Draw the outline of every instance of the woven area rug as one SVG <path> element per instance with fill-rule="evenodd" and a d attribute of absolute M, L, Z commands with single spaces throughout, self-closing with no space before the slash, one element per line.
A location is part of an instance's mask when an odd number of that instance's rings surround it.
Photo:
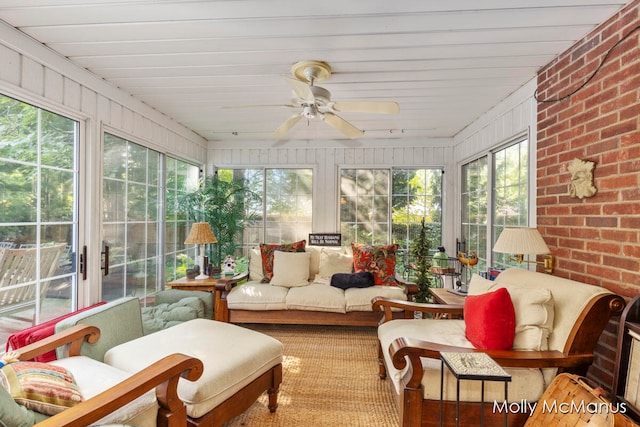
<path fill-rule="evenodd" d="M 378 376 L 376 328 L 365 327 L 297 326 L 281 325 L 249 325 L 250 328 L 267 334 L 281 341 L 284 347 L 283 380 L 278 397 L 279 407 L 273 414 L 268 411 L 266 393 L 244 413 L 224 425 L 225 427 L 314 426 L 384 427 L 399 426 L 397 405 L 388 380 L 380 380 Z"/>

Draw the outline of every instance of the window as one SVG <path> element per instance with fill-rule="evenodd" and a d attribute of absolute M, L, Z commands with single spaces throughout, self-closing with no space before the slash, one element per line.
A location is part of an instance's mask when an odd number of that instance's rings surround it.
<path fill-rule="evenodd" d="M 342 169 L 340 179 L 340 227 L 343 242 L 356 242 L 375 245 L 386 244 L 390 243 L 390 169 Z"/>
<path fill-rule="evenodd" d="M 462 166 L 462 241 L 465 242 L 465 247 L 459 248 L 464 251 L 473 252 L 475 251 L 478 257 L 477 271 L 483 271 L 487 269 L 487 241 L 488 219 L 487 213 L 488 197 L 488 181 L 489 177 L 488 168 L 488 157 L 486 156 Z"/>
<path fill-rule="evenodd" d="M 489 267 L 505 267 L 512 264 L 507 259 L 509 254 L 494 254 L 490 252 L 501 231 L 508 226 L 527 226 L 529 213 L 528 200 L 528 176 L 529 172 L 528 161 L 529 144 L 527 139 L 522 139 L 506 147 L 468 163 L 462 166 L 462 183 L 461 250 L 475 251 L 479 259 L 476 269 L 481 272 Z"/>
<path fill-rule="evenodd" d="M 106 132 L 104 136 L 103 171 L 103 244 L 109 248 L 109 274 L 102 279 L 102 300 L 109 301 L 125 296 L 135 296 L 142 297 L 161 289 L 162 274 L 160 270 L 162 256 L 161 249 L 161 222 L 164 212 L 163 205 L 164 195 L 162 160 L 160 153 Z"/>
<path fill-rule="evenodd" d="M 182 209 L 177 208 L 181 197 L 197 189 L 200 172 L 199 167 L 189 163 L 167 156 L 166 161 L 166 201 L 165 224 L 165 281 L 169 281 L 186 276 L 186 269 L 194 264 L 196 247 L 192 245 L 183 245 L 190 229 L 193 218 L 188 218 Z"/>
<path fill-rule="evenodd" d="M 75 306 L 77 288 L 76 265 L 78 226 L 77 184 L 78 180 L 77 156 L 79 141 L 79 123 L 67 117 L 0 95 L 0 254 L 3 248 L 35 248 L 37 258 L 35 275 L 29 281 L 5 287 L 0 295 L 0 309 L 5 313 L 41 322 L 72 310 Z M 33 291 L 33 303 L 13 313 L 5 303 L 11 292 L 15 294 Z M 61 250 L 57 263 L 52 270 L 43 266 L 43 248 L 49 246 L 59 246 Z"/>
<path fill-rule="evenodd" d="M 357 242 L 377 245 L 391 243 L 399 244 L 401 253 L 397 264 L 399 275 L 403 272 L 403 258 L 408 252 L 411 243 L 420 230 L 422 217 L 430 227 L 429 233 L 434 251 L 441 241 L 442 179 L 442 171 L 438 169 L 410 169 L 343 169 L 340 173 L 340 227 L 343 243 Z"/>
<path fill-rule="evenodd" d="M 286 168 L 282 169 L 253 169 L 217 170 L 221 179 L 244 178 L 251 191 L 260 195 L 259 201 L 251 201 L 245 204 L 246 215 L 252 214 L 256 218 L 243 232 L 242 241 L 238 243 L 238 248 L 255 246 L 260 243 L 270 243 L 291 242 L 309 238 L 308 234 L 312 231 L 313 170 L 304 168 Z"/>
<path fill-rule="evenodd" d="M 528 226 L 528 141 L 524 140 L 494 153 L 493 182 L 493 225 L 492 246 L 504 228 L 510 226 Z M 511 254 L 496 254 L 494 256 L 494 267 L 505 267 L 510 264 L 507 259 Z"/>

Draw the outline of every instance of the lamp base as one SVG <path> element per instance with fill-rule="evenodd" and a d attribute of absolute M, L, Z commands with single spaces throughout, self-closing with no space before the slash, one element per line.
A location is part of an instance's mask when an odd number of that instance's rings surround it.
<path fill-rule="evenodd" d="M 197 280 L 206 279 L 208 279 L 209 277 L 211 277 L 205 274 L 200 274 L 194 278 Z"/>

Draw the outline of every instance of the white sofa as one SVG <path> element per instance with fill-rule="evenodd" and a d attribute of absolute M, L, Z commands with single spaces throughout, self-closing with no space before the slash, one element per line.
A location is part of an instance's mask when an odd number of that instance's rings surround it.
<path fill-rule="evenodd" d="M 263 269 L 260 251 L 257 247 L 251 250 L 248 274 L 220 280 L 215 293 L 215 320 L 237 323 L 319 324 L 336 325 L 377 326 L 381 317 L 381 312 L 372 310 L 372 298 L 381 297 L 393 299 L 410 300 L 417 291 L 415 284 L 399 282 L 399 286 L 373 286 L 362 288 L 351 288 L 344 290 L 330 285 L 331 276 L 336 273 L 351 273 L 353 264 L 352 255 L 343 248 L 334 248 L 307 246 L 304 253 L 275 252 L 274 276 L 270 283 L 263 283 Z M 394 317 L 403 317 L 402 310 L 396 310 Z"/>

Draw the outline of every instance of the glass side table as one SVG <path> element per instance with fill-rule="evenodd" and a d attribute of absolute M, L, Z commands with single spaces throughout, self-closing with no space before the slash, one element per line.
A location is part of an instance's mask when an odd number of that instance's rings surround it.
<path fill-rule="evenodd" d="M 505 386 L 504 397 L 506 403 L 508 398 L 508 384 L 511 380 L 511 376 L 491 358 L 486 353 L 472 352 L 441 352 L 440 407 L 440 426 L 443 426 L 444 370 L 445 364 L 456 378 L 456 426 L 459 427 L 460 417 L 460 380 L 477 380 L 481 381 L 480 425 L 484 427 L 484 381 L 503 381 Z M 504 412 L 504 423 L 505 427 L 508 425 L 508 411 Z"/>

